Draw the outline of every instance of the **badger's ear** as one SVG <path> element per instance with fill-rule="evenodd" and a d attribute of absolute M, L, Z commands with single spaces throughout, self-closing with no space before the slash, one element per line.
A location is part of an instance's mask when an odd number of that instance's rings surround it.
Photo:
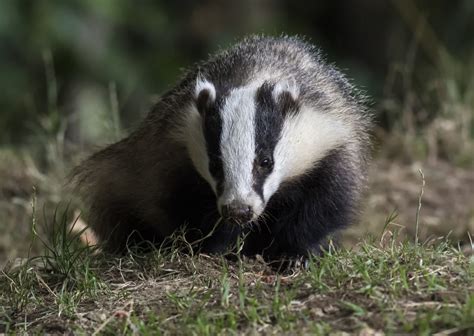
<path fill-rule="evenodd" d="M 299 87 L 295 79 L 290 79 L 277 82 L 274 87 L 272 92 L 272 96 L 274 100 L 284 113 L 288 113 L 296 111 L 298 106 L 298 100 L 300 92 Z"/>
<path fill-rule="evenodd" d="M 211 82 L 199 75 L 196 80 L 195 92 L 194 99 L 195 97 L 196 106 L 200 114 L 203 115 L 208 108 L 215 102 L 216 97 L 216 93 L 215 86 Z"/>

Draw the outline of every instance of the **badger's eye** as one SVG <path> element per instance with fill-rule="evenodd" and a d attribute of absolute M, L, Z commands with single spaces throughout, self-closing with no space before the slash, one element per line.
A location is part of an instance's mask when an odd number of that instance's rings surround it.
<path fill-rule="evenodd" d="M 269 157 L 263 157 L 258 161 L 258 165 L 260 169 L 265 170 L 269 170 L 273 168 L 273 160 Z"/>

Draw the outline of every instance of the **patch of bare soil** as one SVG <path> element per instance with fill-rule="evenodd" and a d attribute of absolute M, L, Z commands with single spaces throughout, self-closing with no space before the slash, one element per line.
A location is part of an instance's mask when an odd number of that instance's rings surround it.
<path fill-rule="evenodd" d="M 459 168 L 444 162 L 428 163 L 414 163 L 410 164 L 394 161 L 378 160 L 373 163 L 370 174 L 370 187 L 367 194 L 367 203 L 359 224 L 349 229 L 346 236 L 348 241 L 353 241 L 355 237 L 360 237 L 365 232 L 380 235 L 387 217 L 395 210 L 397 217 L 393 224 L 400 227 L 402 234 L 415 237 L 416 219 L 423 182 L 420 169 L 424 176 L 424 183 L 419 220 L 419 236 L 421 240 L 448 235 L 454 240 L 469 244 L 469 235 L 474 235 L 474 170 Z"/>

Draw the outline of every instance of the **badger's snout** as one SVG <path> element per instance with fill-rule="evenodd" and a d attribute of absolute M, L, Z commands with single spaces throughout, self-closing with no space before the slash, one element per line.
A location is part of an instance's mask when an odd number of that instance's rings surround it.
<path fill-rule="evenodd" d="M 222 217 L 226 220 L 231 220 L 236 222 L 242 224 L 246 223 L 252 220 L 254 213 L 252 207 L 246 204 L 234 201 L 232 203 L 226 204 L 221 207 L 221 211 Z"/>

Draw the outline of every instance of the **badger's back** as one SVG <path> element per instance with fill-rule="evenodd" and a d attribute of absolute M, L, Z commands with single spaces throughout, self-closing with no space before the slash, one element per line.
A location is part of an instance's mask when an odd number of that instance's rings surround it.
<path fill-rule="evenodd" d="M 313 233 L 322 237 L 336 228 L 353 220 L 359 195 L 364 185 L 368 147 L 367 130 L 371 122 L 361 97 L 344 76 L 331 66 L 325 63 L 317 49 L 297 38 L 283 37 L 279 38 L 251 37 L 197 65 L 186 73 L 177 85 L 164 94 L 138 128 L 127 138 L 100 151 L 82 163 L 74 172 L 86 209 L 88 223 L 111 250 L 122 250 L 129 243 L 145 240 L 160 242 L 183 224 L 201 230 L 205 236 L 219 217 L 216 207 L 216 199 L 211 188 L 196 170 L 191 157 L 190 148 L 189 122 L 189 106 L 193 104 L 196 78 L 202 77 L 214 84 L 217 94 L 226 94 L 233 89 L 253 83 L 262 83 L 270 81 L 298 82 L 300 103 L 305 106 L 316 106 L 327 119 L 350 125 L 350 136 L 340 145 L 326 153 L 314 168 L 298 170 L 298 165 L 303 165 L 304 157 L 295 161 L 295 176 L 283 184 L 269 203 L 266 217 L 283 218 L 282 223 L 292 220 L 298 216 L 309 222 L 315 219 L 328 222 Z M 260 236 L 249 230 L 248 253 L 259 253 L 264 241 L 271 242 L 280 228 L 279 223 L 274 223 L 273 229 Z M 285 251 L 285 246 L 311 238 L 311 234 L 290 229 L 279 245 L 273 247 L 275 255 Z M 316 193 L 316 205 L 302 212 L 288 211 L 309 195 Z"/>

